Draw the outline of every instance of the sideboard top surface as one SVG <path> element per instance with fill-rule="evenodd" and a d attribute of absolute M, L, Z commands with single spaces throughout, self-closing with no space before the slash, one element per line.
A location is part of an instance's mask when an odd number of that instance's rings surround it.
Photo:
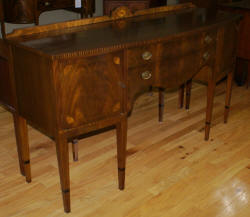
<path fill-rule="evenodd" d="M 180 12 L 171 14 L 163 13 L 159 13 L 148 15 L 126 18 L 114 21 L 111 21 L 82 26 L 80 26 L 52 31 L 43 32 L 40 34 L 33 34 L 26 37 L 21 37 L 11 38 L 10 41 L 27 48 L 49 56 L 58 56 L 66 54 L 70 54 L 80 52 L 93 52 L 98 49 L 102 48 L 103 49 L 122 48 L 132 44 L 143 43 L 150 41 L 156 41 L 167 38 L 201 29 L 208 28 L 215 25 L 235 19 L 239 19 L 239 15 L 237 15 L 225 12 L 218 12 L 205 9 L 187 9 Z"/>

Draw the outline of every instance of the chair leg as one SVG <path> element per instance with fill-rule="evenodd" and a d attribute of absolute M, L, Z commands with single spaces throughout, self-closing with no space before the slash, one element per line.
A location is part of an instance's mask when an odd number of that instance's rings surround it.
<path fill-rule="evenodd" d="M 61 133 L 57 133 L 59 134 L 56 137 L 56 150 L 57 154 L 58 166 L 60 177 L 61 188 L 63 200 L 64 207 L 64 211 L 67 213 L 71 211 L 70 204 L 70 186 L 69 167 L 69 150 L 67 140 L 65 136 Z"/>
<path fill-rule="evenodd" d="M 72 141 L 72 145 L 73 159 L 74 161 L 78 161 L 78 141 L 79 140 L 75 139 Z"/>
<path fill-rule="evenodd" d="M 20 170 L 21 174 L 25 176 L 26 178 L 26 182 L 30 183 L 31 182 L 31 178 L 30 159 L 29 149 L 28 136 L 28 132 L 26 120 L 17 114 L 15 113 L 13 113 L 14 124 L 16 137 L 16 142 L 19 160 Z"/>
<path fill-rule="evenodd" d="M 180 86 L 179 91 L 179 108 L 183 108 L 184 100 L 185 85 L 184 84 Z"/>
<path fill-rule="evenodd" d="M 227 81 L 226 96 L 225 104 L 224 119 L 224 123 L 227 123 L 228 119 L 228 117 L 230 109 L 231 96 L 232 92 L 233 75 L 233 71 L 230 71 L 228 74 Z"/>
<path fill-rule="evenodd" d="M 189 109 L 190 107 L 191 92 L 192 86 L 192 79 L 188 81 L 187 80 L 186 87 L 186 109 Z"/>
<path fill-rule="evenodd" d="M 205 132 L 205 140 L 207 140 L 209 139 L 209 135 L 210 131 L 212 117 L 213 105 L 214 98 L 215 86 L 216 86 L 215 82 L 211 81 L 208 82 L 207 93 L 207 104 L 206 115 Z"/>
<path fill-rule="evenodd" d="M 118 169 L 118 173 L 119 189 L 122 190 L 124 189 L 125 183 L 125 175 L 126 157 L 126 153 L 127 135 L 127 117 L 126 117 L 120 121 L 116 126 L 117 142 L 117 153 Z"/>
<path fill-rule="evenodd" d="M 163 88 L 159 88 L 159 122 L 163 122 L 164 112 L 164 90 Z"/>

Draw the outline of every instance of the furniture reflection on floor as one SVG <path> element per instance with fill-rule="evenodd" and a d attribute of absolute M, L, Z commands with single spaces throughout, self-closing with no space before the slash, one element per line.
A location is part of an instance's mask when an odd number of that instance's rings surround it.
<path fill-rule="evenodd" d="M 167 0 L 103 0 L 103 11 L 104 15 L 110 15 L 113 10 L 121 6 L 125 6 L 129 8 L 131 12 L 135 12 L 135 11 L 149 8 L 163 6 L 167 4 Z"/>
<path fill-rule="evenodd" d="M 113 13 L 113 17 L 100 17 L 92 19 L 74 21 L 45 26 L 39 26 L 16 31 L 6 36 L 8 43 L 12 46 L 13 67 L 12 72 L 14 76 L 17 96 L 18 114 L 21 124 L 18 124 L 17 137 L 19 139 L 22 158 L 29 162 L 27 138 L 26 121 L 46 135 L 55 140 L 63 200 L 65 212 L 70 212 L 70 187 L 68 142 L 70 138 L 75 138 L 80 135 L 110 126 L 116 126 L 117 134 L 117 154 L 119 189 L 124 189 L 125 177 L 127 126 L 127 119 L 137 97 L 153 87 L 162 88 L 176 88 L 190 80 L 201 70 L 208 67 L 208 93 L 206 117 L 206 136 L 208 136 L 212 114 L 214 91 L 217 79 L 228 74 L 228 85 L 225 102 L 229 103 L 231 94 L 232 75 L 235 59 L 234 51 L 236 40 L 230 40 L 237 36 L 237 23 L 241 16 L 217 12 L 213 14 L 209 11 L 194 8 L 192 4 L 185 4 L 139 11 L 132 15 L 127 8 L 116 9 Z M 167 13 L 174 10 L 182 10 L 181 13 Z M 22 162 L 26 170 L 26 162 Z M 226 115 L 229 108 L 225 108 Z M 223 50 L 226 43 L 227 49 Z M 94 25 L 89 25 L 90 21 Z"/>

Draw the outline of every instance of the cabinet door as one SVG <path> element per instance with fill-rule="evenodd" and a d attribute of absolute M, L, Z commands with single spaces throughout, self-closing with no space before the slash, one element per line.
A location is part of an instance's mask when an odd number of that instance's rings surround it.
<path fill-rule="evenodd" d="M 57 106 L 59 113 L 60 128 L 65 129 L 72 128 L 110 118 L 115 116 L 119 116 L 122 108 L 122 74 L 123 68 L 122 57 L 122 53 L 114 53 L 110 54 L 84 58 L 80 58 L 63 61 L 59 61 L 55 69 L 56 95 Z M 115 59 L 120 61 L 114 61 Z"/>

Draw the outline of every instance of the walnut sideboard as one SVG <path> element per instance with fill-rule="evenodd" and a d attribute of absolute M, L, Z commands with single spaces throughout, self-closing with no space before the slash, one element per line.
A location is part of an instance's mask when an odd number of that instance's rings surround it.
<path fill-rule="evenodd" d="M 137 97 L 152 87 L 163 88 L 176 88 L 192 78 L 197 73 L 205 67 L 209 67 L 208 101 L 206 116 L 206 134 L 209 133 L 212 112 L 215 80 L 228 74 L 228 89 L 226 97 L 227 114 L 231 93 L 232 72 L 235 64 L 235 48 L 236 40 L 226 40 L 229 32 L 236 36 L 238 23 L 241 16 L 223 12 L 211 12 L 204 9 L 196 9 L 190 4 L 173 6 L 156 8 L 139 11 L 134 14 L 130 13 L 126 7 L 119 8 L 113 12 L 112 17 L 100 17 L 36 27 L 19 30 L 7 35 L 6 39 L 11 49 L 11 73 L 15 82 L 17 101 L 17 114 L 19 118 L 16 130 L 20 152 L 20 161 L 23 165 L 26 178 L 30 179 L 30 164 L 26 121 L 46 135 L 55 140 L 63 200 L 65 212 L 70 212 L 70 190 L 68 140 L 83 134 L 109 126 L 116 126 L 117 132 L 117 150 L 119 189 L 124 189 L 125 177 L 127 122 L 128 116 Z M 227 50 L 224 49 L 226 42 Z"/>

